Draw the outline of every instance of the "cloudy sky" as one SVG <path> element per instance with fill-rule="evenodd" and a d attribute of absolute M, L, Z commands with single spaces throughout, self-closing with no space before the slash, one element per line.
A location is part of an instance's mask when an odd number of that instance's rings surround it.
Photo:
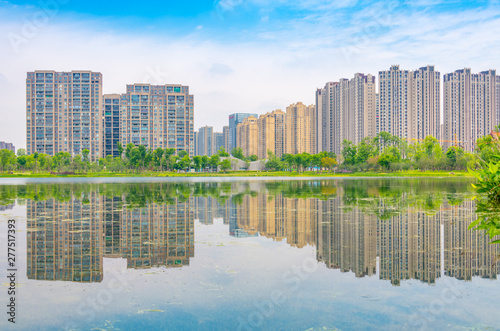
<path fill-rule="evenodd" d="M 62 71 L 85 69 L 103 72 L 104 93 L 123 93 L 127 84 L 145 82 L 154 84 L 177 83 L 188 85 L 195 96 L 195 128 L 212 124 L 216 130 L 221 130 L 229 114 L 235 112 L 253 112 L 261 114 L 277 108 L 283 109 L 294 102 L 314 103 L 315 89 L 343 77 L 348 78 L 359 72 L 375 74 L 395 63 L 408 70 L 433 63 L 443 74 L 466 66 L 475 71 L 500 68 L 500 5 L 498 1 L 444 1 L 428 0 L 380 2 L 348 0 L 327 1 L 313 0 L 286 0 L 150 1 L 42 0 L 33 2 L 0 0 L 0 140 L 13 142 L 18 147 L 25 147 L 25 80 L 27 71 L 47 69 Z"/>

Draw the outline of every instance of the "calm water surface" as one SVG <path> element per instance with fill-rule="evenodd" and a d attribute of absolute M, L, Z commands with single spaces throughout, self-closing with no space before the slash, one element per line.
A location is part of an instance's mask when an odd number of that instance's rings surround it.
<path fill-rule="evenodd" d="M 500 246 L 488 244 L 492 240 L 480 232 L 468 230 L 469 224 L 477 219 L 470 181 L 445 179 L 231 180 L 160 180 L 123 179 L 13 180 L 0 180 L 0 273 L 3 285 L 0 295 L 3 308 L 8 303 L 7 220 L 16 219 L 17 286 L 15 326 L 7 322 L 6 307 L 0 318 L 0 330 L 287 330 L 416 329 L 491 330 L 500 328 L 500 284 L 496 277 L 500 272 Z"/>

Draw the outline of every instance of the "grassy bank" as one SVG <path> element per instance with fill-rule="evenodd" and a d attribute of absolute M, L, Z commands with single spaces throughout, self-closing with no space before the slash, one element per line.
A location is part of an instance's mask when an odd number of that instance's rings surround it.
<path fill-rule="evenodd" d="M 116 173 L 110 172 L 88 173 L 81 173 L 65 175 L 59 175 L 48 173 L 35 173 L 37 174 L 23 172 L 8 174 L 0 174 L 0 178 L 44 178 L 77 177 L 256 177 L 325 177 L 471 177 L 467 171 L 425 171 L 411 170 L 413 171 L 389 172 L 365 172 L 347 173 L 317 172 L 308 171 L 300 173 L 296 172 L 278 171 L 230 171 L 226 173 L 186 173 L 166 172 Z"/>

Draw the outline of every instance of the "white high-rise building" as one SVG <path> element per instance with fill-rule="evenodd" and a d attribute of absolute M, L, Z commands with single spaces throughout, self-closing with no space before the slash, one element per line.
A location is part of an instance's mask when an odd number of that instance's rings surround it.
<path fill-rule="evenodd" d="M 482 72 L 478 74 L 472 74 L 470 68 L 466 68 L 444 75 L 444 99 L 443 103 L 444 109 L 444 122 L 443 139 L 449 141 L 444 144 L 447 147 L 457 144 L 469 151 L 474 151 L 476 140 L 490 133 L 498 123 L 498 111 L 497 84 L 498 78 L 495 70 L 490 70 Z"/>
<path fill-rule="evenodd" d="M 324 151 L 333 152 L 337 154 L 341 153 L 343 139 L 358 143 L 366 136 L 374 136 L 376 131 L 375 120 L 376 113 L 375 82 L 375 76 L 358 73 L 351 80 L 345 79 L 340 79 L 339 82 L 330 82 L 326 84 L 324 88 L 317 90 L 316 95 L 317 117 L 316 115 L 316 127 L 319 133 L 317 140 L 319 145 L 317 151 Z"/>

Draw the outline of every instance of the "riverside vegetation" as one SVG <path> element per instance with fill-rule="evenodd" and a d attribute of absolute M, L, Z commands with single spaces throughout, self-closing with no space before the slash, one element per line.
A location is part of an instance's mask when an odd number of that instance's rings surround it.
<path fill-rule="evenodd" d="M 445 152 L 436 138 L 429 136 L 422 141 L 410 143 L 405 139 L 401 139 L 386 132 L 382 132 L 373 138 L 366 137 L 357 145 L 344 139 L 341 154 L 323 152 L 316 154 L 302 153 L 294 155 L 286 154 L 279 157 L 269 151 L 267 160 L 261 160 L 266 170 L 278 175 L 299 174 L 309 171 L 309 174 L 334 172 L 364 174 L 368 175 L 382 172 L 386 173 L 444 171 L 465 171 L 469 168 L 476 169 L 483 163 L 487 164 L 499 154 L 499 142 L 490 136 L 480 138 L 473 153 L 466 152 L 461 146 L 451 146 Z M 175 154 L 175 149 L 149 149 L 142 145 L 136 146 L 129 144 L 124 148 L 118 143 L 119 157 L 108 156 L 97 161 L 92 161 L 86 148 L 80 155 L 72 156 L 67 152 L 60 152 L 52 156 L 36 153 L 27 156 L 24 149 L 19 149 L 16 155 L 8 150 L 0 150 L 0 171 L 4 176 L 15 175 L 97 175 L 101 174 L 114 175 L 159 174 L 167 172 L 184 174 L 190 172 L 209 174 L 221 171 L 225 173 L 237 174 L 236 158 L 248 164 L 259 160 L 255 154 L 245 158 L 240 147 L 231 151 L 232 159 L 222 146 L 217 153 L 211 156 L 195 156 L 191 158 L 185 150 Z"/>

